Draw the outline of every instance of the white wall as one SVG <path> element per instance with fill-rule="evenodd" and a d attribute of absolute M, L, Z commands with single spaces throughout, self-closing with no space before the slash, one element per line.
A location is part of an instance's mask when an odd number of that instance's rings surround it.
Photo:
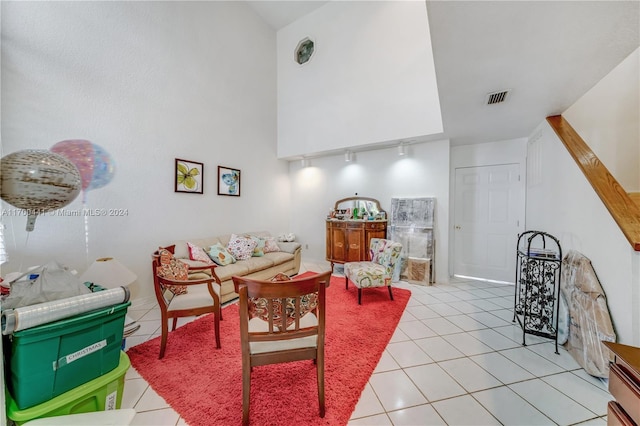
<path fill-rule="evenodd" d="M 25 217 L 4 217 L 10 262 L 3 266 L 2 274 L 53 259 L 81 271 L 95 258 L 114 255 L 139 276 L 132 289 L 135 296 L 152 295 L 150 255 L 159 246 L 179 239 L 264 229 L 277 233 L 288 229 L 289 195 L 288 164 L 276 159 L 276 35 L 244 2 L 2 2 L 2 155 L 26 148 L 48 149 L 59 140 L 85 138 L 105 148 L 117 162 L 116 176 L 108 186 L 88 192 L 87 208 L 121 208 L 129 211 L 125 217 L 89 217 L 86 225 L 82 217 L 40 217 L 33 232 L 25 233 Z M 190 159 L 204 163 L 204 195 L 174 193 L 174 158 Z M 216 178 L 218 164 L 241 169 L 241 197 L 217 196 Z M 66 209 L 82 208 L 80 197 Z"/>
<path fill-rule="evenodd" d="M 535 141 L 530 142 L 537 147 L 530 146 L 528 151 L 538 150 L 543 164 L 543 172 L 536 183 L 528 187 L 526 219 L 528 228 L 545 231 L 557 237 L 560 241 L 564 254 L 573 248 L 590 259 L 605 292 L 619 342 L 630 345 L 640 345 L 640 253 L 633 251 L 626 239 L 562 143 L 545 121 L 535 131 Z"/>
<path fill-rule="evenodd" d="M 333 1 L 278 31 L 278 157 L 283 158 L 414 137 L 441 133 L 443 129 L 425 3 L 421 1 Z M 315 41 L 315 53 L 306 64 L 301 65 L 294 61 L 294 52 L 299 42 L 308 37 Z"/>
<path fill-rule="evenodd" d="M 638 48 L 568 109 L 562 114 L 585 141 L 620 184 L 628 192 L 640 192 L 640 48 Z"/>
<path fill-rule="evenodd" d="M 640 252 L 633 251 L 628 242 L 567 151 L 546 123 L 541 124 L 544 169 L 543 180 L 539 186 L 529 188 L 528 195 L 527 223 L 539 228 L 547 227 L 558 232 L 564 250 L 576 249 L 591 259 L 608 299 L 608 303 L 620 343 L 640 345 Z M 640 48 L 636 50 L 562 114 L 565 117 L 624 188 L 628 191 L 640 191 L 640 72 Z M 550 207 L 545 209 L 535 208 L 541 203 Z"/>
<path fill-rule="evenodd" d="M 522 188 L 521 192 L 522 196 L 520 200 L 514 200 L 519 203 L 518 210 L 522 212 L 522 216 L 520 222 L 523 228 L 525 221 L 524 213 L 525 205 L 525 196 L 524 177 L 526 170 L 526 138 L 521 138 L 510 140 L 485 143 L 481 144 L 457 146 L 451 148 L 450 191 L 451 195 L 450 212 L 450 221 L 454 225 L 455 201 L 455 177 L 457 168 L 472 167 L 477 167 L 506 164 L 518 164 L 520 169 Z M 451 243 L 449 256 L 450 256 L 449 268 L 451 276 L 454 272 L 454 254 L 455 247 Z M 451 242 L 455 241 L 454 230 L 450 228 L 447 232 Z M 515 250 L 517 242 L 517 234 L 513 241 L 514 264 L 515 262 Z"/>
<path fill-rule="evenodd" d="M 352 196 L 356 193 L 361 196 L 371 197 L 379 200 L 383 209 L 390 212 L 391 197 L 436 197 L 436 228 L 434 233 L 436 241 L 436 282 L 448 282 L 448 237 L 447 232 L 449 220 L 449 140 L 436 141 L 407 146 L 407 155 L 399 158 L 396 147 L 355 153 L 355 161 L 346 164 L 343 155 L 330 156 L 310 159 L 311 166 L 303 169 L 299 161 L 290 162 L 290 169 L 292 207 L 291 228 L 305 248 L 302 257 L 309 260 L 326 260 L 325 218 L 337 200 Z"/>

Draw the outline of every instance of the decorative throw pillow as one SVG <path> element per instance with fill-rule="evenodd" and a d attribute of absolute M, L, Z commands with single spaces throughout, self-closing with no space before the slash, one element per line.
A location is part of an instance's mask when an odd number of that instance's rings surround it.
<path fill-rule="evenodd" d="M 230 253 L 234 256 L 236 260 L 247 260 L 252 256 L 254 248 L 256 247 L 256 243 L 253 239 L 242 236 L 239 236 L 235 234 L 232 234 L 227 247 Z"/>
<path fill-rule="evenodd" d="M 274 237 L 266 237 L 265 239 L 264 237 L 265 244 L 264 249 L 264 253 L 275 252 L 277 252 L 281 251 Z"/>
<path fill-rule="evenodd" d="M 288 234 L 283 234 L 279 235 L 278 240 L 278 241 L 285 242 L 291 242 L 295 241 L 295 234 L 291 233 L 286 233 Z"/>
<path fill-rule="evenodd" d="M 291 279 L 292 278 L 285 274 L 280 272 L 281 273 L 277 273 L 274 277 L 272 277 L 270 281 L 273 282 L 277 282 L 290 281 Z"/>
<path fill-rule="evenodd" d="M 204 249 L 192 243 L 187 242 L 189 253 L 190 259 L 196 261 L 200 261 L 208 265 L 215 264 L 212 260 L 207 254 Z"/>
<path fill-rule="evenodd" d="M 246 235 L 245 237 L 251 238 L 256 244 L 255 248 L 253 249 L 252 256 L 255 257 L 260 257 L 264 256 L 265 240 L 259 237 L 250 235 Z"/>
<path fill-rule="evenodd" d="M 274 314 L 273 318 L 275 327 L 280 328 L 279 325 L 282 321 L 282 316 L 283 312 L 287 315 L 286 324 L 288 327 L 295 322 L 295 298 L 286 298 L 286 307 L 282 308 L 282 299 L 273 299 L 273 310 Z M 264 298 L 249 298 L 249 314 L 250 318 L 256 317 L 268 323 L 268 300 Z M 300 306 L 299 310 L 301 318 L 308 313 L 316 309 L 318 302 L 317 297 L 317 293 L 313 293 L 304 295 L 300 298 Z M 290 277 L 283 273 L 279 273 L 269 281 L 276 282 L 282 282 L 291 281 Z"/>
<path fill-rule="evenodd" d="M 188 265 L 175 258 L 171 252 L 161 247 L 158 251 L 160 263 L 156 270 L 156 274 L 160 277 L 175 280 L 188 280 Z M 175 295 L 179 295 L 187 293 L 187 285 L 170 285 L 166 288 Z"/>
<path fill-rule="evenodd" d="M 237 262 L 236 260 L 230 252 L 220 243 L 216 243 L 216 244 L 210 247 L 208 255 L 217 265 L 223 266 Z"/>

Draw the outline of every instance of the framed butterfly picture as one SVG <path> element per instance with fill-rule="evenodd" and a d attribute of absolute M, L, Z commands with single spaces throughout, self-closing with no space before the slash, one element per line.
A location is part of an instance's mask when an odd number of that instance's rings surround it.
<path fill-rule="evenodd" d="M 175 192 L 182 192 L 203 194 L 203 163 L 202 163 L 175 158 Z"/>
<path fill-rule="evenodd" d="M 240 196 L 240 170 L 222 166 L 218 166 L 218 195 L 236 196 Z"/>

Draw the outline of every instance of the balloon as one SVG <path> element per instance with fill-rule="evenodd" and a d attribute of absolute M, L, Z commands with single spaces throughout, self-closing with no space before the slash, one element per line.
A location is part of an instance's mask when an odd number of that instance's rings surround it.
<path fill-rule="evenodd" d="M 67 158 L 76 166 L 80 174 L 82 182 L 82 190 L 86 190 L 91 181 L 93 172 L 93 150 L 92 143 L 86 140 L 65 140 L 54 145 L 50 150 Z"/>
<path fill-rule="evenodd" d="M 102 187 L 108 184 L 113 177 L 115 170 L 115 166 L 112 157 L 101 147 L 86 140 L 65 140 L 55 144 L 51 149 L 51 151 L 62 155 L 69 159 L 79 170 L 82 180 L 82 189 L 86 197 L 86 191 Z"/>
<path fill-rule="evenodd" d="M 94 153 L 94 161 L 93 174 L 89 185 L 86 190 L 101 188 L 109 183 L 113 177 L 115 170 L 114 162 L 109 154 L 101 147 L 93 143 Z"/>
<path fill-rule="evenodd" d="M 27 210 L 28 217 L 27 231 L 32 231 L 38 214 L 58 209 L 67 205 L 76 198 L 81 188 L 81 176 L 76 166 L 69 160 L 63 156 L 46 150 L 22 150 L 10 154 L 0 159 L 0 197 L 8 203 L 18 208 Z"/>

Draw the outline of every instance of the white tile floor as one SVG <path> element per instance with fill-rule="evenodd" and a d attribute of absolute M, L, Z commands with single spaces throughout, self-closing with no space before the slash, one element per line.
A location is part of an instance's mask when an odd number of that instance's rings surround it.
<path fill-rule="evenodd" d="M 363 392 L 350 420 L 349 425 L 569 425 L 575 424 L 606 425 L 606 403 L 612 398 L 603 382 L 586 374 L 566 351 L 560 346 L 560 355 L 554 354 L 554 345 L 550 340 L 527 335 L 528 346 L 523 347 L 521 330 L 512 323 L 513 287 L 477 281 L 455 280 L 449 283 L 425 287 L 406 283 L 397 284 L 413 291 L 406 310 L 378 365 Z M 133 425 L 185 425 L 184 420 L 155 393 L 133 368 L 127 372 L 122 407 L 137 410 Z M 159 312 L 154 300 L 133 302 L 128 314 L 141 323 L 141 329 L 126 341 L 129 347 L 160 335 Z M 329 269 L 329 264 L 307 264 L 301 270 L 323 271 Z"/>

